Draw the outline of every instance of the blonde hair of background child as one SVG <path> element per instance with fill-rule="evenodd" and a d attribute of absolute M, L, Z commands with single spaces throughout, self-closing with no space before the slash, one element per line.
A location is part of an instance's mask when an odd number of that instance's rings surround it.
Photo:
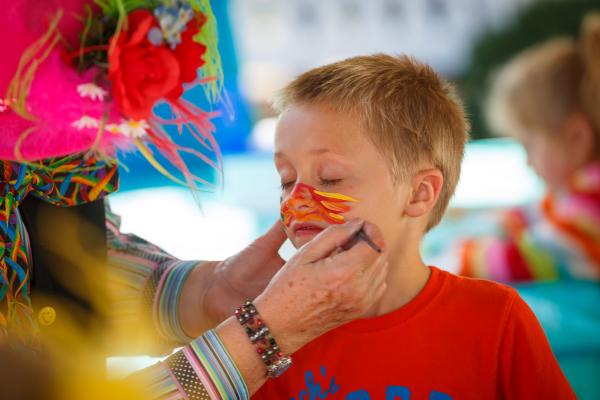
<path fill-rule="evenodd" d="M 600 156 L 600 13 L 587 14 L 583 21 L 579 40 L 568 38 L 556 38 L 535 46 L 522 52 L 500 70 L 493 84 L 487 108 L 490 125 L 498 134 L 521 135 L 533 131 L 548 134 L 555 133 L 568 116 L 575 112 L 583 111 L 589 119 L 595 131 L 596 143 L 596 154 Z"/>
<path fill-rule="evenodd" d="M 407 56 L 396 57 L 382 54 L 367 56 L 358 56 L 313 69 L 299 76 L 283 89 L 275 98 L 274 107 L 280 114 L 293 104 L 315 104 L 332 108 L 351 117 L 355 116 L 362 122 L 369 137 L 389 162 L 393 176 L 397 179 L 406 179 L 426 163 L 431 163 L 443 173 L 444 181 L 438 201 L 430 216 L 428 230 L 439 223 L 454 191 L 459 177 L 465 144 L 468 139 L 469 125 L 462 105 L 453 86 L 444 80 L 430 67 Z"/>

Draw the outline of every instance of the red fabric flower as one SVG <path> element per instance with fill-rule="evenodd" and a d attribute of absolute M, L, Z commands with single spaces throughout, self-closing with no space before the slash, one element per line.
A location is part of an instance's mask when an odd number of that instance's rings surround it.
<path fill-rule="evenodd" d="M 193 19 L 187 24 L 186 30 L 182 32 L 181 43 L 172 52 L 177 59 L 180 67 L 180 85 L 169 95 L 169 99 L 175 99 L 181 96 L 183 92 L 183 83 L 188 83 L 194 81 L 197 76 L 197 70 L 206 63 L 202 58 L 206 51 L 206 46 L 193 40 L 193 37 L 198 33 L 207 19 L 202 15 Z"/>
<path fill-rule="evenodd" d="M 203 63 L 202 56 L 206 50 L 205 46 L 194 42 L 193 37 L 200 29 L 201 23 L 199 19 L 192 20 L 182 34 L 182 42 L 173 50 L 166 45 L 155 46 L 148 41 L 148 32 L 154 27 L 158 26 L 155 17 L 148 10 L 136 10 L 128 16 L 127 31 L 123 30 L 118 36 L 111 38 L 111 50 L 109 54 L 109 78 L 112 83 L 112 94 L 120 111 L 129 118 L 138 119 L 146 119 L 150 114 L 155 103 L 162 98 L 173 100 L 177 99 L 183 92 L 182 83 L 193 81 L 196 77 L 196 71 Z"/>

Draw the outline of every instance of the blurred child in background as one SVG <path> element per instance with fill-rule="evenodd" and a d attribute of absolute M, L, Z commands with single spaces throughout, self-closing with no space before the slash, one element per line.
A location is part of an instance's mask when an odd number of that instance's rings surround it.
<path fill-rule="evenodd" d="M 460 266 L 462 275 L 492 279 L 504 282 L 551 280 L 570 278 L 594 280 L 600 279 L 600 14 L 591 14 L 584 19 L 580 39 L 557 38 L 529 49 L 518 55 L 501 70 L 493 87 L 489 105 L 490 123 L 499 133 L 515 137 L 525 148 L 529 164 L 546 184 L 547 193 L 540 205 L 535 210 L 511 210 L 504 215 L 501 235 L 468 239 L 462 244 Z"/>

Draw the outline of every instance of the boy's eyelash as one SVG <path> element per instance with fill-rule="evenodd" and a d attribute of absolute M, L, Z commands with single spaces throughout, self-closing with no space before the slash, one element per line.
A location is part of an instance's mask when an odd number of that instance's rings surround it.
<path fill-rule="evenodd" d="M 335 179 L 329 180 L 325 179 L 321 179 L 320 182 L 321 184 L 325 186 L 334 185 L 341 182 L 343 180 L 341 179 Z"/>
<path fill-rule="evenodd" d="M 330 180 L 326 179 L 320 179 L 320 184 L 324 186 L 329 186 L 334 185 L 339 183 L 343 180 L 341 179 L 334 179 Z M 289 182 L 287 183 L 282 183 L 279 185 L 279 189 L 284 190 L 288 189 L 289 188 L 295 184 L 295 182 Z"/>

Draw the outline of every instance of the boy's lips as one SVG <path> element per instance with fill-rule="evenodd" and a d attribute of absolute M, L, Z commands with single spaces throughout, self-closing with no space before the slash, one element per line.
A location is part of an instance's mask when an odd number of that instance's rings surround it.
<path fill-rule="evenodd" d="M 315 235 L 319 233 L 325 229 L 325 228 L 313 223 L 293 223 L 291 227 L 292 231 L 295 236 L 302 236 Z"/>

